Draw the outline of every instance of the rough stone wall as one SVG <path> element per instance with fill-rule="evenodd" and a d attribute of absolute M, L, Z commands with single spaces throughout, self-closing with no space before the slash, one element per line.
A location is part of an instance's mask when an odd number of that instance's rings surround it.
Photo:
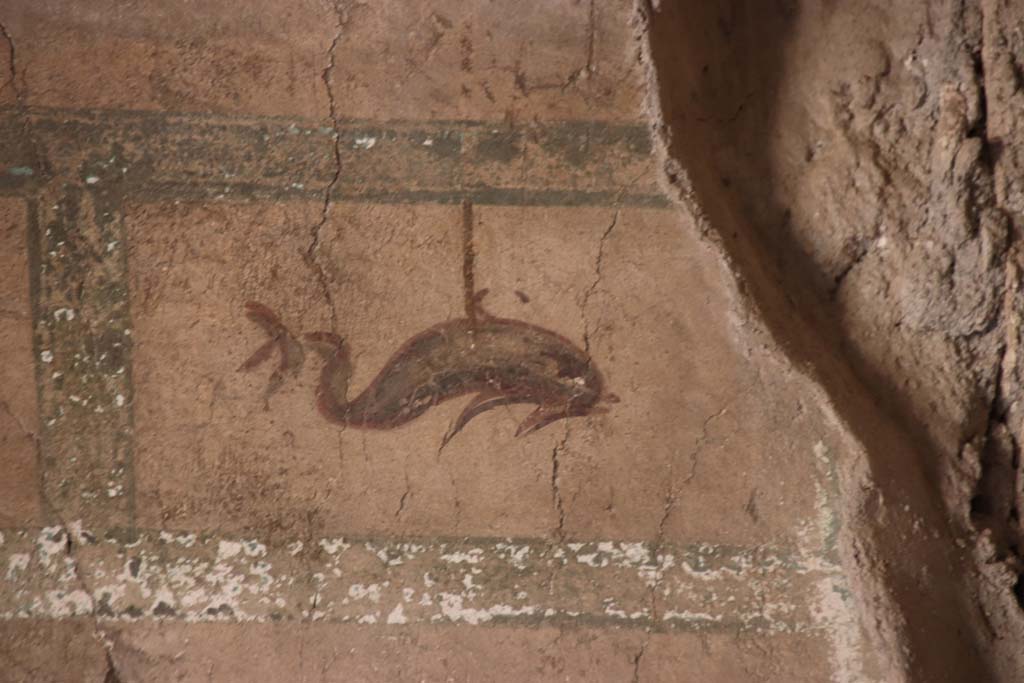
<path fill-rule="evenodd" d="M 648 23 L 650 69 L 658 94 L 654 105 L 666 146 L 666 177 L 686 203 L 704 212 L 706 231 L 729 259 L 743 289 L 775 338 L 822 383 L 865 448 L 869 472 L 845 492 L 851 524 L 864 523 L 847 561 L 883 583 L 864 587 L 865 610 L 877 624 L 879 642 L 891 651 L 894 670 L 921 680 L 1020 680 L 1023 596 L 1021 559 L 1020 271 L 1022 100 L 1022 14 L 1015 2 L 914 3 L 833 2 L 717 3 L 657 2 L 641 8 Z"/>

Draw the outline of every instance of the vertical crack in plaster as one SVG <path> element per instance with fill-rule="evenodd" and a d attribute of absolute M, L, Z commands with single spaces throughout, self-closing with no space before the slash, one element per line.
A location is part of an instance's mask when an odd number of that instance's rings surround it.
<path fill-rule="evenodd" d="M 670 461 L 669 465 L 668 480 L 668 489 L 663 507 L 662 515 L 657 528 L 653 550 L 656 561 L 658 554 L 663 546 L 666 526 L 676 503 L 678 492 L 673 483 L 674 475 L 674 463 Z M 658 589 L 658 580 L 655 580 L 652 590 L 652 611 L 653 607 L 654 592 Z"/>
<path fill-rule="evenodd" d="M 583 323 L 583 333 L 584 349 L 589 359 L 591 336 L 592 331 L 587 314 L 587 307 L 592 296 L 600 284 L 602 277 L 602 270 L 606 241 L 618 223 L 620 209 L 616 208 L 612 220 L 600 237 L 594 270 L 595 276 L 589 287 L 584 291 L 581 301 L 580 306 Z"/>
<path fill-rule="evenodd" d="M 632 683 L 639 683 L 640 679 L 640 669 L 642 660 L 649 643 L 649 638 L 646 638 L 641 645 L 639 649 L 632 659 L 633 666 Z"/>
<path fill-rule="evenodd" d="M 325 189 L 319 220 L 311 230 L 311 240 L 305 254 L 305 260 L 313 271 L 316 277 L 323 296 L 328 305 L 333 330 L 337 325 L 337 315 L 326 272 L 317 257 L 321 242 L 321 233 L 327 222 L 331 208 L 331 197 L 341 175 L 341 159 L 339 126 L 336 102 L 333 87 L 333 74 L 335 67 L 335 52 L 344 28 L 344 19 L 343 14 L 336 4 L 332 4 L 336 22 L 336 31 L 327 53 L 327 63 L 321 74 L 328 100 L 332 130 L 332 149 L 334 164 L 333 174 Z"/>
<path fill-rule="evenodd" d="M 455 516 L 454 529 L 457 530 L 461 527 L 461 523 L 462 507 L 458 489 L 453 470 L 451 465 L 449 462 L 448 469 L 449 478 L 453 492 L 452 497 Z"/>
<path fill-rule="evenodd" d="M 697 438 L 695 439 L 693 448 L 690 453 L 690 470 L 683 482 L 684 485 L 689 484 L 695 477 L 697 473 L 701 453 L 707 441 L 708 435 L 708 430 L 711 423 L 726 413 L 735 399 L 731 399 L 721 409 L 705 418 L 702 424 L 701 431 Z"/>
<path fill-rule="evenodd" d="M 560 469 L 559 454 L 566 449 L 569 436 L 569 428 L 566 424 L 563 438 L 553 446 L 551 458 L 552 462 L 551 482 L 552 498 L 553 505 L 557 516 L 557 527 L 555 531 L 555 536 L 560 542 L 564 540 L 565 536 L 564 527 L 566 515 L 560 487 Z"/>
<path fill-rule="evenodd" d="M 622 199 L 637 183 L 640 179 L 647 175 L 647 170 L 635 176 L 623 185 L 617 194 L 613 204 L 615 209 L 611 220 L 599 239 L 597 254 L 594 267 L 594 279 L 584 292 L 580 300 L 579 304 L 583 326 L 583 334 L 584 350 L 589 357 L 592 332 L 596 332 L 596 326 L 592 331 L 587 313 L 587 309 L 591 298 L 602 281 L 606 242 L 617 225 L 620 217 Z"/>
<path fill-rule="evenodd" d="M 411 494 L 411 483 L 408 471 L 408 453 L 406 457 L 404 476 L 404 480 L 405 488 L 400 498 L 398 507 L 394 516 L 396 519 L 400 519 L 406 505 L 406 503 Z"/>
<path fill-rule="evenodd" d="M 103 683 L 123 683 L 123 679 L 119 675 L 116 665 L 109 651 L 106 654 L 106 663 L 107 667 Z"/>
<path fill-rule="evenodd" d="M 89 538 L 81 530 L 80 522 L 73 527 L 64 520 L 58 509 L 43 491 L 44 502 L 58 525 L 55 532 L 64 550 L 64 559 L 73 581 L 85 596 L 89 612 L 85 616 L 91 624 L 94 638 L 101 644 L 105 651 L 107 670 L 104 683 L 118 683 L 122 680 L 119 676 L 113 655 L 114 642 L 105 629 L 100 626 L 99 617 L 97 613 L 95 594 L 90 585 L 80 559 L 77 555 L 73 534 L 78 534 L 84 538 Z M 52 535 L 49 540 L 54 540 Z"/>
<path fill-rule="evenodd" d="M 657 597 L 662 581 L 662 551 L 665 541 L 666 527 L 677 501 L 679 491 L 674 483 L 675 473 L 674 460 L 670 460 L 668 470 L 668 486 L 661 516 L 652 546 L 652 559 L 657 569 L 654 573 L 649 585 L 649 598 L 652 624 L 656 624 L 658 620 L 658 608 Z M 740 394 L 728 401 L 721 409 L 705 418 L 702 424 L 701 431 L 694 443 L 694 447 L 691 452 L 691 470 L 682 484 L 689 484 L 696 474 L 697 464 L 700 453 L 707 441 L 709 426 L 713 421 L 727 412 L 729 408 Z M 646 646 L 646 641 L 640 651 L 641 657 Z"/>

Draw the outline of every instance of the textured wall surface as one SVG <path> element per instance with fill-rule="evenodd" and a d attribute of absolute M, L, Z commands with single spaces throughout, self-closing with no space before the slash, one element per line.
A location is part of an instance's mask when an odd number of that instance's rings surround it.
<path fill-rule="evenodd" d="M 139 3 L 12 2 L 0 10 L 0 336 L 0 681 L 274 680 L 681 680 L 726 681 L 1014 680 L 1019 633 L 1018 283 L 1020 18 L 1011 4 L 904 7 L 856 3 L 357 2 Z M 429 397 L 445 367 L 405 343 L 433 325 L 447 331 L 497 317 L 557 333 L 556 350 L 581 354 L 607 385 L 598 408 L 517 437 L 533 408 L 516 396 L 446 439 L 470 395 L 439 403 L 405 425 L 373 429 L 329 422 L 316 408 L 323 361 L 311 348 L 267 391 L 277 358 L 244 373 L 238 369 L 268 337 L 243 311 L 252 299 L 277 312 L 286 328 L 271 329 L 287 360 L 299 359 L 301 332 L 335 331 L 351 351 L 351 396 L 389 367 Z M 511 372 L 522 386 L 560 366 L 562 356 L 536 353 Z"/>

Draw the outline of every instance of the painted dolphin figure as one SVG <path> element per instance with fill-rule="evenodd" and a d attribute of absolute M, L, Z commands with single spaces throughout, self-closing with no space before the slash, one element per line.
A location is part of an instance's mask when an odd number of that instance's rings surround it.
<path fill-rule="evenodd" d="M 517 427 L 516 436 L 528 434 L 560 419 L 607 411 L 598 403 L 619 401 L 614 395 L 605 393 L 602 376 L 584 351 L 560 334 L 525 322 L 491 316 L 478 307 L 485 290 L 473 296 L 473 315 L 437 324 L 413 336 L 394 353 L 370 384 L 356 397 L 348 399 L 349 384 L 352 368 L 348 349 L 343 339 L 330 331 L 305 334 L 304 341 L 322 357 L 324 364 L 316 392 L 319 411 L 331 422 L 359 428 L 392 429 L 412 421 L 437 404 L 467 394 L 476 394 L 444 436 L 445 444 L 474 417 L 499 406 L 513 404 L 533 404 L 537 408 Z M 267 397 L 280 385 L 286 370 L 296 374 L 304 359 L 303 347 L 268 307 L 255 302 L 246 303 L 246 315 L 268 332 L 271 338 L 241 365 L 240 371 L 253 368 L 269 357 L 276 347 L 282 357 L 268 384 Z"/>

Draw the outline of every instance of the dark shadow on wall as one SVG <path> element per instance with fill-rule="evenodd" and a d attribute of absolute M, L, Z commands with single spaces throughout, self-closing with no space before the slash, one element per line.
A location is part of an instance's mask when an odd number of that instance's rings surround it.
<path fill-rule="evenodd" d="M 780 162 L 772 153 L 781 134 L 778 115 L 779 85 L 786 76 L 786 50 L 800 9 L 796 0 L 666 0 L 646 8 L 651 54 L 669 149 L 669 176 L 679 174 L 706 217 L 711 239 L 721 245 L 737 274 L 739 288 L 758 311 L 771 333 L 797 365 L 807 369 L 824 388 L 869 453 L 869 465 L 882 502 L 866 519 L 853 519 L 865 510 L 842 510 L 848 525 L 862 523 L 853 534 L 868 537 L 879 558 L 859 558 L 847 570 L 878 574 L 901 613 L 914 681 L 984 681 L 992 678 L 980 648 L 981 616 L 963 579 L 971 573 L 971 560 L 955 548 L 955 536 L 942 505 L 932 453 L 936 452 L 923 427 L 913 421 L 897 387 L 853 351 L 827 295 L 834 282 L 819 267 L 791 230 L 784 192 L 775 180 Z M 908 503 L 933 533 L 916 533 L 910 525 L 910 516 L 894 512 Z M 925 570 L 931 578 L 926 586 L 920 577 Z"/>

